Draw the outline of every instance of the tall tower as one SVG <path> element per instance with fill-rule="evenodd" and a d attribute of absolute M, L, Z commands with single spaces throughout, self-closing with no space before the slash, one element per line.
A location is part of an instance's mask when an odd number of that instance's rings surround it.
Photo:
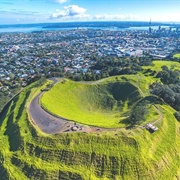
<path fill-rule="evenodd" d="M 160 33 L 161 29 L 161 26 L 159 26 L 158 30 Z"/>
<path fill-rule="evenodd" d="M 150 18 L 149 27 L 149 33 L 150 35 L 152 31 L 151 24 L 151 20 Z"/>

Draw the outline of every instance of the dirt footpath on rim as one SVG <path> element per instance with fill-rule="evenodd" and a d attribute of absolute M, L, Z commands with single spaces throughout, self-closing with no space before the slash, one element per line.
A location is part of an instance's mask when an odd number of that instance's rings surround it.
<path fill-rule="evenodd" d="M 28 105 L 28 110 L 30 117 L 31 122 L 36 126 L 42 131 L 48 134 L 54 134 L 66 132 L 89 132 L 100 131 L 100 129 L 95 127 L 91 127 L 84 125 L 80 125 L 72 121 L 67 120 L 59 117 L 57 117 L 49 113 L 42 108 L 39 102 L 39 100 L 41 97 L 43 93 L 44 92 L 40 92 L 31 102 L 29 106 Z M 57 81 L 54 77 L 53 79 L 50 79 L 55 83 L 53 84 L 57 83 Z"/>

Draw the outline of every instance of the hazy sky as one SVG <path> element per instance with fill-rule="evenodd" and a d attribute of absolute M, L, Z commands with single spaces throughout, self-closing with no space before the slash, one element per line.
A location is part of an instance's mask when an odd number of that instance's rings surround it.
<path fill-rule="evenodd" d="M 29 23 L 52 22 L 80 21 L 99 21 L 104 20 L 108 21 L 112 20 L 119 21 L 149 21 L 151 17 L 152 21 L 180 22 L 180 0 L 118 0 L 0 0 L 0 24 L 10 24 Z"/>

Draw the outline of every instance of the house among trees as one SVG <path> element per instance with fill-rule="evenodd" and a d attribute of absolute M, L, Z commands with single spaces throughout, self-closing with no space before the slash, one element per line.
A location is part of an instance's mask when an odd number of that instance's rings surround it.
<path fill-rule="evenodd" d="M 145 128 L 150 131 L 154 132 L 158 130 L 158 128 L 152 124 L 149 123 L 145 125 Z"/>

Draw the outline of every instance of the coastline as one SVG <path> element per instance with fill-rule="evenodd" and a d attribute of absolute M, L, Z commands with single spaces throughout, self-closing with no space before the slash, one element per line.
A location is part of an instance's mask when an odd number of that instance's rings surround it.
<path fill-rule="evenodd" d="M 149 23 L 147 22 L 80 22 L 74 23 L 76 22 L 72 23 L 56 23 L 36 24 L 24 24 L 4 25 L 0 25 L 0 33 L 16 33 L 20 32 L 25 33 L 30 33 L 38 31 L 60 31 L 78 29 L 94 29 L 118 31 L 129 30 L 148 30 L 149 28 Z M 155 23 L 151 25 L 152 29 L 156 30 L 160 27 L 159 26 L 166 28 L 168 28 L 173 25 L 172 24 L 164 23 Z"/>

